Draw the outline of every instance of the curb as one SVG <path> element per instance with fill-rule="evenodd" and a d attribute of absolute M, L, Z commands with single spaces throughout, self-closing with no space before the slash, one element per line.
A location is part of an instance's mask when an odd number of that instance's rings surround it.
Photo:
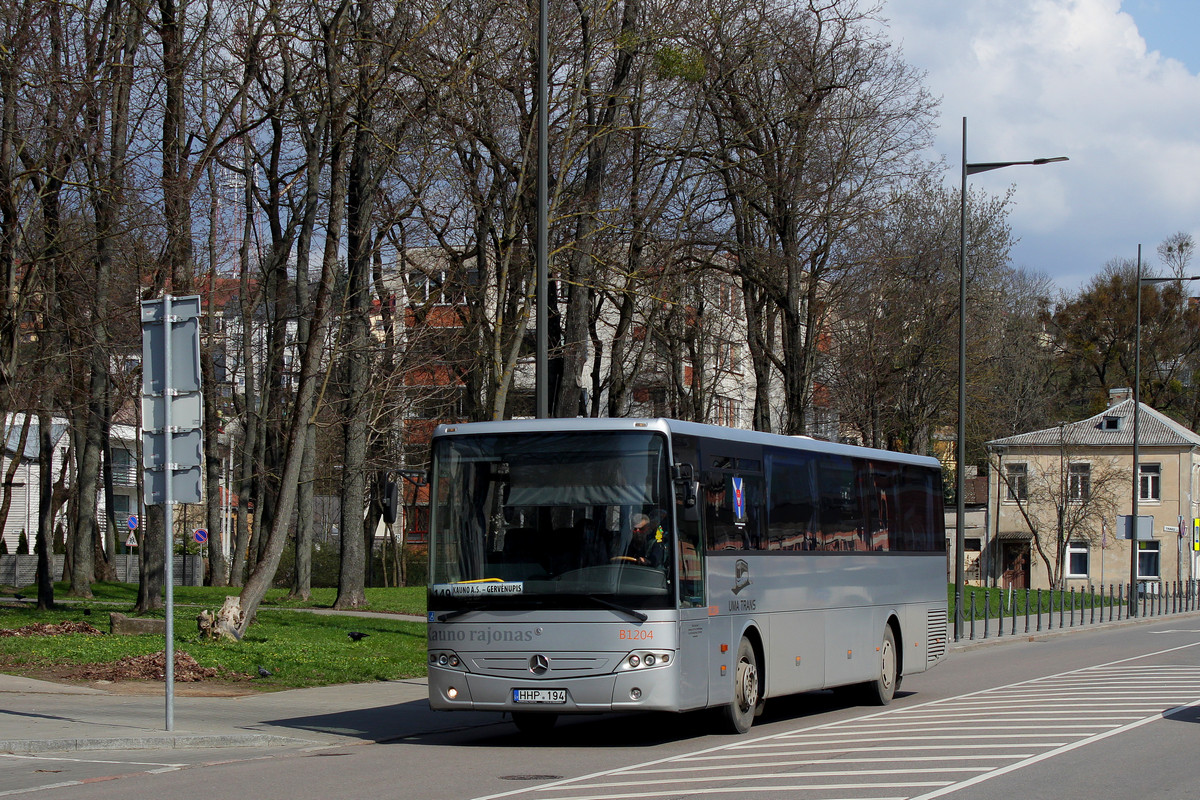
<path fill-rule="evenodd" d="M 186 734 L 178 735 L 131 737 L 42 739 L 0 740 L 0 753 L 15 754 L 31 754 L 47 752 L 73 752 L 95 750 L 107 751 L 120 750 L 153 750 L 217 748 L 235 747 L 316 745 L 321 743 L 310 740 L 298 739 L 268 734 Z"/>

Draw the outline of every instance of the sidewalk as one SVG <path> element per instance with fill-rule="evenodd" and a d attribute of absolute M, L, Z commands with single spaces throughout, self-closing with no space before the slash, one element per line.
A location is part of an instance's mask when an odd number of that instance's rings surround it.
<path fill-rule="evenodd" d="M 165 731 L 166 703 L 161 687 L 157 694 L 133 695 L 0 674 L 0 753 L 34 753 L 64 751 L 233 747 L 287 745 L 339 745 L 383 741 L 500 720 L 496 714 L 438 714 L 428 708 L 425 678 L 302 689 L 237 696 L 182 696 L 176 691 L 173 710 L 174 731 Z"/>

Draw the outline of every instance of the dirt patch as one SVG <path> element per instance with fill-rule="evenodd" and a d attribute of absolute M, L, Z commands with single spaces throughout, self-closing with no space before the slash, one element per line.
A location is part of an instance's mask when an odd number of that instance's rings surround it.
<path fill-rule="evenodd" d="M 89 681 L 102 680 L 118 681 L 127 680 L 142 680 L 165 681 L 166 661 L 165 652 L 161 652 L 140 656 L 130 656 L 111 663 L 78 665 L 73 672 L 76 678 Z M 218 672 L 216 668 L 200 666 L 186 651 L 174 651 L 174 680 L 178 683 L 197 682 L 218 677 Z"/>
<path fill-rule="evenodd" d="M 144 696 L 163 696 L 165 692 L 164 678 L 154 680 L 90 676 L 104 673 L 104 665 L 62 665 L 53 667 L 33 668 L 26 666 L 18 667 L 0 664 L 0 670 L 39 680 L 76 686 L 83 685 L 117 695 Z M 249 695 L 258 693 L 249 676 L 235 676 L 182 683 L 176 682 L 174 692 L 175 696 L 204 697 L 233 697 Z"/>

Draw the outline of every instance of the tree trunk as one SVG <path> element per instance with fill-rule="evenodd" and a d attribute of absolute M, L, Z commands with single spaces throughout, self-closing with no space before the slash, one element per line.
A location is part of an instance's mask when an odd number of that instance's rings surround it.
<path fill-rule="evenodd" d="M 43 392 L 42 407 L 38 412 L 39 426 L 39 514 L 36 538 L 38 603 L 39 610 L 48 610 L 54 607 L 54 595 L 52 570 L 53 558 L 52 530 L 54 517 L 53 450 L 53 441 L 51 433 L 51 418 L 47 409 L 53 402 L 53 390 L 49 388 Z"/>
<path fill-rule="evenodd" d="M 372 115 L 369 103 L 363 101 L 364 85 L 360 86 L 348 190 L 347 228 L 348 236 L 348 265 L 344 367 L 346 384 L 343 403 L 344 437 L 341 519 L 341 559 L 338 593 L 334 608 L 355 608 L 365 605 L 365 577 L 370 558 L 364 521 L 366 502 L 366 459 L 370 409 L 368 391 L 371 355 L 368 310 L 370 299 L 371 221 L 375 192 L 371 174 L 373 151 Z M 360 7 L 360 15 L 369 16 L 372 4 L 364 1 Z"/>

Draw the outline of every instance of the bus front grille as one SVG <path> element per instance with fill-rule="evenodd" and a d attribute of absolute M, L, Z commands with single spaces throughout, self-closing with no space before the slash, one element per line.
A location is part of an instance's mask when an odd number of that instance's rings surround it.
<path fill-rule="evenodd" d="M 472 671 L 479 674 L 498 676 L 546 679 L 580 677 L 611 672 L 614 666 L 614 659 L 601 656 L 558 656 L 554 654 L 546 654 L 546 669 L 542 672 L 533 672 L 532 655 L 499 655 L 474 657 L 470 659 Z"/>

